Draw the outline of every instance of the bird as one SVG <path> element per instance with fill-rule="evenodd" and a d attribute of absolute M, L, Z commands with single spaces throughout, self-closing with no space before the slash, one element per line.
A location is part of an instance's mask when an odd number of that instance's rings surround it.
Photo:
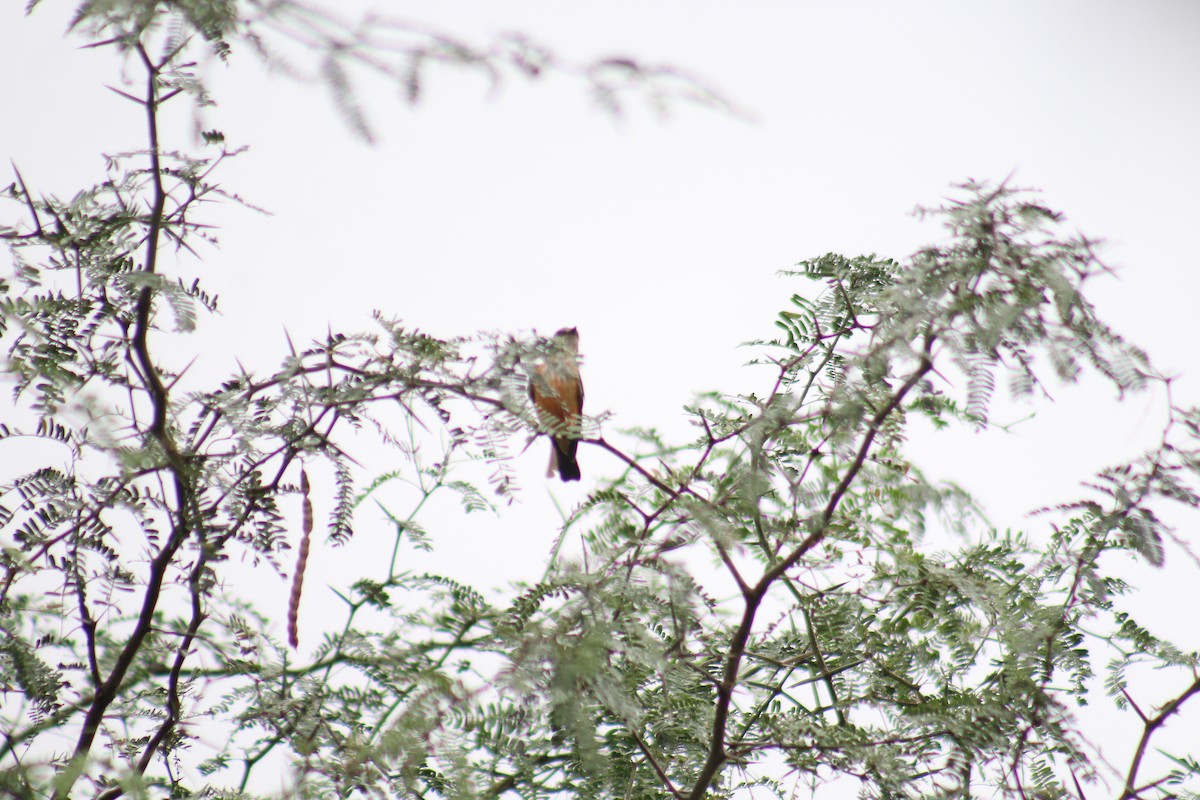
<path fill-rule="evenodd" d="M 578 349 L 579 335 L 576 327 L 559 329 L 551 341 L 549 350 L 543 362 L 534 368 L 530 381 L 529 392 L 540 422 L 550 433 L 552 449 L 547 476 L 552 478 L 556 469 L 561 480 L 565 482 L 580 480 L 581 474 L 576 455 L 580 436 L 584 393 L 578 365 Z"/>

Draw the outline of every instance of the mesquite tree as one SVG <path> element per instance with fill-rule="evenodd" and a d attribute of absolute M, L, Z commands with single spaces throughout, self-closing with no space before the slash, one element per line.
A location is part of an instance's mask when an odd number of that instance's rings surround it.
<path fill-rule="evenodd" d="M 282 768 L 290 796 L 695 798 L 795 792 L 848 779 L 867 796 L 1188 796 L 1199 768 L 1194 754 L 1157 749 L 1155 737 L 1200 689 L 1195 656 L 1157 637 L 1121 604 L 1132 588 L 1118 573 L 1122 551 L 1158 566 L 1188 550 L 1160 519 L 1166 502 L 1194 509 L 1200 413 L 1171 406 L 1161 445 L 1133 462 L 1105 469 L 1080 498 L 1067 498 L 1019 532 L 991 530 L 962 489 L 928 482 L 905 446 L 914 419 L 984 428 L 998 376 L 1020 396 L 1093 370 L 1126 393 L 1161 381 L 1146 355 L 1100 322 L 1082 289 L 1102 269 L 1088 240 L 1063 235 L 1058 214 L 1010 187 L 964 184 L 946 205 L 925 211 L 945 221 L 946 239 L 906 260 L 829 255 L 803 262 L 791 278 L 803 283 L 757 349 L 775 380 L 761 396 L 705 395 L 684 411 L 697 434 L 679 443 L 645 432 L 606 437 L 595 415 L 584 424 L 582 449 L 605 448 L 626 468 L 602 480 L 564 526 L 583 555 L 554 553 L 514 601 L 488 595 L 454 576 L 406 572 L 397 557 L 402 543 L 438 548 L 438 529 L 421 524 L 430 497 L 453 492 L 472 511 L 510 493 L 515 477 L 505 461 L 543 426 L 525 398 L 529 378 L 554 345 L 540 339 L 484 335 L 438 340 L 381 315 L 366 333 L 338 334 L 286 354 L 274 374 L 239 373 L 203 391 L 180 392 L 174 358 L 214 301 L 200 281 L 169 272 L 163 253 L 203 259 L 201 201 L 239 202 L 216 178 L 231 151 L 215 130 L 196 154 L 160 140 L 159 120 L 166 103 L 208 100 L 188 55 L 204 46 L 227 58 L 238 41 L 269 53 L 270 35 L 290 36 L 315 53 L 340 105 L 360 133 L 370 133 L 350 91 L 345 64 L 382 70 L 418 94 L 424 64 L 437 60 L 532 78 L 551 68 L 576 73 L 613 104 L 629 90 L 718 102 L 678 73 L 611 58 L 577 68 L 521 38 L 476 48 L 445 35 L 374 20 L 353 29 L 298 4 L 129 1 L 80 5 L 75 26 L 141 71 L 142 91 L 125 95 L 146 123 L 140 149 L 109 157 L 105 179 L 67 199 L 41 195 L 14 172 L 5 237 L 14 271 L 0 286 L 0 332 L 17 404 L 0 426 L 0 447 L 20 472 L 0 488 L 0 682 L 0 787 L 21 797 L 255 796 L 278 792 Z M 313 521 L 311 493 L 325 490 L 334 500 L 327 536 L 335 545 L 353 535 L 355 507 L 393 477 L 409 481 L 412 508 L 391 512 L 394 556 L 342 590 L 345 623 L 305 657 L 275 639 L 251 600 L 222 580 L 236 556 L 293 573 L 292 638 Z M 1074 714 L 1083 700 L 1127 710 L 1127 762 L 1105 763 Z M 365 473 L 349 452 L 367 431 L 395 448 L 395 469 Z M 1139 704 L 1145 664 L 1174 692 L 1161 706 Z M 491 480 L 477 487 L 459 473 L 462 456 L 491 465 Z M 50 461 L 17 453 L 32 438 L 61 448 Z M 927 528 L 956 533 L 948 550 L 926 545 Z M 310 482 L 307 465 L 332 465 L 333 486 Z"/>

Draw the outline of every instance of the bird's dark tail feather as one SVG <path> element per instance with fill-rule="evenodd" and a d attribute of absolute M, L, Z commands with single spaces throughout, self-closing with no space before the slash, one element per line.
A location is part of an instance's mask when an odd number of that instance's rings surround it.
<path fill-rule="evenodd" d="M 552 445 L 555 451 L 556 461 L 558 467 L 560 479 L 565 482 L 581 480 L 581 472 L 576 457 L 578 442 L 574 440 L 569 440 L 561 447 L 557 439 L 552 439 Z"/>

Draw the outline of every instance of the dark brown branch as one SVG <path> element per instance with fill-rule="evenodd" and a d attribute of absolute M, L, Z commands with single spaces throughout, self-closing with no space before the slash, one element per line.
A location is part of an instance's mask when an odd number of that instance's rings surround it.
<path fill-rule="evenodd" d="M 88 656 L 89 676 L 93 689 L 98 688 L 102 682 L 98 664 L 95 635 L 97 624 L 88 607 L 85 581 L 79 566 L 78 538 L 73 538 L 71 566 L 76 585 L 75 589 L 80 617 L 81 626 L 84 634 L 86 651 Z M 77 523 L 76 530 L 82 530 L 81 526 Z"/>
<path fill-rule="evenodd" d="M 82 764 L 90 751 L 108 708 L 116 698 L 127 674 L 151 629 L 166 574 L 179 548 L 192 531 L 195 504 L 187 465 L 168 430 L 169 397 L 161 376 L 150 355 L 148 341 L 155 291 L 152 286 L 142 286 L 138 297 L 131 346 L 145 390 L 150 396 L 152 407 L 152 420 L 144 435 L 161 447 L 173 478 L 176 501 L 171 535 L 151 563 L 142 605 L 135 624 L 108 677 L 99 688 L 86 714 L 72 758 L 73 763 Z M 142 273 L 149 275 L 155 274 L 166 196 L 162 178 L 157 116 L 159 102 L 157 98 L 159 74 L 165 63 L 153 64 L 143 45 L 138 43 L 137 50 L 147 71 L 147 89 L 145 102 L 151 171 L 152 199 L 146 241 L 146 258 Z M 78 772 L 57 784 L 54 798 L 68 798 Z"/>
<path fill-rule="evenodd" d="M 31 214 L 34 224 L 34 230 L 30 234 L 6 236 L 2 238 L 41 238 L 45 234 L 35 205 L 24 180 L 19 170 L 14 163 L 10 161 L 26 204 Z"/>
<path fill-rule="evenodd" d="M 677 789 L 642 738 L 637 732 L 630 729 L 631 734 L 638 747 L 661 781 L 673 797 L 678 798 L 682 800 L 683 796 L 681 792 Z"/>
<path fill-rule="evenodd" d="M 191 620 L 176 650 L 176 654 L 168 675 L 166 717 L 146 746 L 135 768 L 136 774 L 144 774 L 162 744 L 176 728 L 181 717 L 182 709 L 179 687 L 181 674 L 206 615 L 203 610 L 201 581 L 208 564 L 209 550 L 204 547 L 193 568 L 189 581 L 191 600 Z M 97 800 L 114 800 L 124 794 L 124 789 L 116 786 L 99 795 Z"/>
<path fill-rule="evenodd" d="M 593 439 L 583 439 L 582 441 L 599 446 L 615 456 L 657 488 L 672 499 L 678 498 L 680 491 L 671 488 L 643 467 L 634 459 L 606 441 L 603 437 Z M 689 494 L 695 494 L 689 490 L 684 490 Z"/>
<path fill-rule="evenodd" d="M 741 620 L 733 635 L 725 661 L 722 677 L 717 686 L 718 696 L 708 754 L 689 795 L 690 800 L 702 800 L 727 758 L 725 743 L 726 727 L 743 656 L 753 628 L 758 609 L 772 585 L 824 538 L 842 499 L 858 475 L 880 430 L 889 417 L 896 412 L 907 395 L 932 368 L 932 349 L 935 339 L 932 334 L 927 334 L 918 366 L 884 406 L 872 417 L 854 460 L 835 488 L 813 530 L 789 555 L 765 571 L 758 584 L 744 594 L 745 606 Z"/>
<path fill-rule="evenodd" d="M 872 419 L 854 460 L 830 497 L 814 531 L 791 553 L 764 574 L 759 586 L 765 588 L 797 563 L 810 550 L 823 539 L 841 500 L 859 473 L 869 453 L 875 438 L 885 422 L 898 408 L 908 394 L 932 368 L 933 364 L 931 355 L 934 339 L 931 335 L 927 337 L 919 365 L 884 407 L 880 409 Z"/>
<path fill-rule="evenodd" d="M 1200 692 L 1200 678 L 1197 678 L 1186 690 L 1162 707 L 1162 709 L 1156 716 L 1145 721 L 1144 728 L 1130 765 L 1129 771 L 1125 781 L 1125 789 L 1118 800 L 1127 800 L 1138 797 L 1138 793 L 1135 788 L 1137 776 L 1139 770 L 1147 748 L 1152 737 L 1168 718 L 1177 713 L 1184 703 Z"/>

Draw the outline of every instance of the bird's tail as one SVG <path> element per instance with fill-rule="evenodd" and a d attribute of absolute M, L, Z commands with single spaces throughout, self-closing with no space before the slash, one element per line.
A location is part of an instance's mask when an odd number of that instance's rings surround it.
<path fill-rule="evenodd" d="M 560 479 L 565 482 L 572 481 L 577 481 L 581 479 L 581 472 L 576 457 L 576 453 L 578 446 L 578 440 L 552 438 L 554 461 L 557 466 Z"/>

